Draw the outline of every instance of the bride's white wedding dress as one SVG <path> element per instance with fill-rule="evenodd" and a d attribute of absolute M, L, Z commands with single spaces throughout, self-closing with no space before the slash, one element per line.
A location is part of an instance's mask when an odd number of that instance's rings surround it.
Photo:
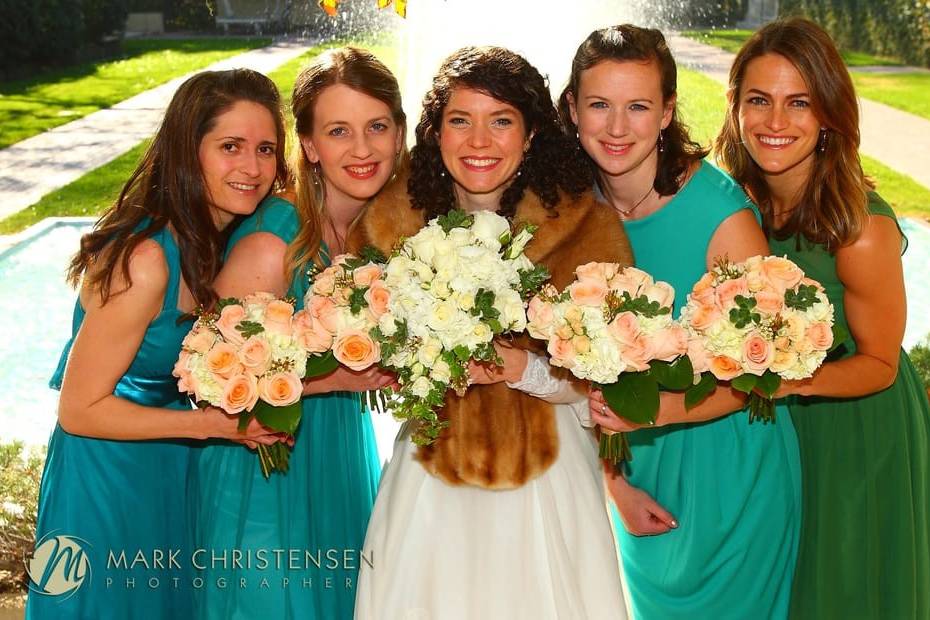
<path fill-rule="evenodd" d="M 393 458 L 385 470 L 366 537 L 364 552 L 372 564 L 361 563 L 355 617 L 363 620 L 452 619 L 600 619 L 621 620 L 628 617 L 622 594 L 618 556 L 608 514 L 596 442 L 591 430 L 586 396 L 576 393 L 569 382 L 552 378 L 547 359 L 532 354 L 521 382 L 509 386 L 554 403 L 559 437 L 559 457 L 545 473 L 514 490 L 492 490 L 470 486 L 453 486 L 427 473 L 415 459 L 416 450 L 404 425 L 395 442 Z"/>

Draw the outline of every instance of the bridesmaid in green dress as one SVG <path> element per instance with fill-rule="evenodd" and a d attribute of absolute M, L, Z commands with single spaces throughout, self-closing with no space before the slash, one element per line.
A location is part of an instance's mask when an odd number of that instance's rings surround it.
<path fill-rule="evenodd" d="M 195 451 L 190 478 L 195 544 L 206 551 L 199 565 L 205 583 L 198 596 L 196 618 L 282 618 L 352 619 L 359 564 L 373 560 L 362 548 L 381 470 L 370 415 L 357 392 L 384 387 L 394 379 L 376 368 L 360 373 L 341 368 L 328 375 L 305 382 L 302 418 L 287 473 L 264 479 L 254 454 L 233 445 L 218 443 Z M 406 161 L 405 122 L 398 84 L 388 69 L 368 51 L 347 47 L 324 52 L 299 73 L 291 102 L 300 148 L 295 154 L 295 192 L 269 198 L 234 232 L 215 288 L 222 296 L 243 296 L 260 290 L 295 297 L 299 310 L 310 284 L 309 267 L 329 264 L 331 257 L 343 253 L 346 234 L 367 203 L 390 180 L 397 164 Z M 234 551 L 242 554 L 238 565 L 233 558 Z"/>
<path fill-rule="evenodd" d="M 267 77 L 249 70 L 201 73 L 182 84 L 168 106 L 162 126 L 117 201 L 83 240 L 68 273 L 74 285 L 83 279 L 73 321 L 73 337 L 65 348 L 51 385 L 61 390 L 57 424 L 51 437 L 41 485 L 35 558 L 29 562 L 31 580 L 26 615 L 30 620 L 72 618 L 190 618 L 193 603 L 184 487 L 190 450 L 187 439 L 224 438 L 233 441 L 271 443 L 279 439 L 256 424 L 240 435 L 236 418 L 212 407 L 195 413 L 188 399 L 180 394 L 171 372 L 191 323 L 178 321 L 198 304 L 209 306 L 217 299 L 211 285 L 219 269 L 224 228 L 238 216 L 251 214 L 277 181 L 284 182 L 287 168 L 278 147 L 283 147 L 285 133 L 277 89 Z M 68 552 L 55 547 L 69 540 L 80 547 Z"/>
<path fill-rule="evenodd" d="M 615 526 L 634 617 L 643 619 L 696 618 L 786 618 L 797 547 L 800 513 L 799 459 L 796 436 L 787 411 L 782 411 L 776 424 L 748 424 L 744 398 L 722 386 L 696 408 L 685 413 L 682 394 L 663 394 L 657 428 L 640 429 L 630 435 L 632 457 L 621 477 L 608 472 L 608 487 L 616 503 Z M 593 32 L 580 47 L 573 62 L 571 78 L 559 102 L 563 120 L 595 168 L 602 197 L 615 208 L 632 243 L 636 266 L 675 287 L 677 314 L 694 284 L 721 254 L 737 261 L 769 250 L 749 199 L 728 176 L 701 159 L 707 152 L 690 140 L 676 113 L 676 66 L 661 32 L 623 24 Z M 599 392 L 591 393 L 591 419 L 611 430 L 634 430 L 610 411 Z"/>
<path fill-rule="evenodd" d="M 801 450 L 803 485 L 803 518 L 801 543 L 790 612 L 794 618 L 930 618 L 930 406 L 921 382 L 902 347 L 906 310 L 901 254 L 906 243 L 890 207 L 874 192 L 860 165 L 858 104 L 850 76 L 830 36 L 809 20 L 795 19 L 768 24 L 747 41 L 731 67 L 729 107 L 726 124 L 716 143 L 721 160 L 761 207 L 773 252 L 794 260 L 811 277 L 821 282 L 836 311 L 836 322 L 849 330 L 841 358 L 824 364 L 810 380 L 784 383 L 780 395 L 788 396 Z"/>

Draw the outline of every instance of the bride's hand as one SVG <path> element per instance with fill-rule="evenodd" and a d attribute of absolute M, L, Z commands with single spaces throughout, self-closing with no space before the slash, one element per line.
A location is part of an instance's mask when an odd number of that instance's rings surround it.
<path fill-rule="evenodd" d="M 496 340 L 494 344 L 495 349 L 503 361 L 503 365 L 499 365 L 489 362 L 477 362 L 473 360 L 469 362 L 467 370 L 470 384 L 490 384 L 505 381 L 509 383 L 518 383 L 522 377 L 528 362 L 528 355 L 526 351 L 515 347 L 504 341 Z"/>
<path fill-rule="evenodd" d="M 601 391 L 594 388 L 590 388 L 588 397 L 591 420 L 599 426 L 605 429 L 616 432 L 630 432 L 644 427 L 644 425 L 639 425 L 629 421 L 624 418 L 619 414 L 613 411 L 605 400 Z"/>

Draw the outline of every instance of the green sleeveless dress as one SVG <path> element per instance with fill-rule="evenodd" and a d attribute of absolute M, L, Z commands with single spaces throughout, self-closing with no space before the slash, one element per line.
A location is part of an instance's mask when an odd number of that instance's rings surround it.
<path fill-rule="evenodd" d="M 302 415 L 287 474 L 274 474 L 266 481 L 261 473 L 256 454 L 241 445 L 219 442 L 194 450 L 189 480 L 195 554 L 203 550 L 194 560 L 203 585 L 196 593 L 196 618 L 253 618 L 342 620 L 353 618 L 357 573 L 361 562 L 364 539 L 381 470 L 369 411 L 363 408 L 358 394 L 341 392 L 304 398 Z M 238 241 L 255 232 L 270 232 L 289 244 L 298 234 L 299 220 L 293 205 L 279 197 L 270 197 L 236 229 L 229 242 L 227 253 Z M 302 309 L 309 277 L 302 271 L 296 273 L 288 292 Z"/>
<path fill-rule="evenodd" d="M 765 619 L 786 618 L 797 549 L 800 519 L 800 472 L 797 440 L 788 409 L 778 406 L 775 424 L 749 423 L 746 410 L 708 422 L 639 430 L 629 435 L 632 455 L 625 474 L 632 485 L 646 491 L 677 518 L 680 527 L 658 536 L 638 537 L 627 533 L 611 504 L 633 611 L 636 620 L 694 619 L 698 618 Z M 728 216 L 753 205 L 731 178 L 705 161 L 691 179 L 664 208 L 643 218 L 624 222 L 638 267 L 675 288 L 675 312 L 678 316 L 692 287 L 706 270 L 706 249 L 716 229 Z"/>
<path fill-rule="evenodd" d="M 920 379 L 905 352 L 901 350 L 895 384 L 880 392 L 857 398 L 843 399 L 806 397 L 788 399 L 801 451 L 803 490 L 803 517 L 799 555 L 792 593 L 791 616 L 800 619 L 930 618 L 930 406 Z M 836 260 L 823 246 L 801 241 L 799 250 L 795 237 L 783 240 L 770 239 L 772 254 L 785 255 L 822 284 L 836 311 L 836 323 L 846 326 L 842 283 L 836 273 Z M 868 205 L 872 214 L 896 219 L 890 206 L 873 192 Z M 855 352 L 856 343 L 850 338 L 845 344 L 848 356 Z"/>
<path fill-rule="evenodd" d="M 49 594 L 48 573 L 31 583 L 25 615 L 28 620 L 71 618 L 91 618 L 103 620 L 189 618 L 192 607 L 192 574 L 189 558 L 185 481 L 191 448 L 186 440 L 119 441 L 68 434 L 57 423 L 50 439 L 40 490 L 36 538 L 40 547 L 65 537 L 76 539 L 86 558 L 86 570 L 80 570 L 79 552 L 71 572 L 63 551 L 61 564 L 75 589 L 59 594 Z M 170 275 L 161 311 L 148 327 L 133 360 L 114 388 L 114 395 L 140 405 L 190 411 L 192 407 L 186 394 L 179 393 L 172 371 L 191 322 L 177 323 L 182 314 L 177 306 L 181 273 L 179 248 L 168 229 L 160 229 L 150 237 L 162 246 Z M 65 347 L 49 386 L 60 390 L 71 347 L 86 314 L 78 300 L 74 308 L 72 337 Z"/>

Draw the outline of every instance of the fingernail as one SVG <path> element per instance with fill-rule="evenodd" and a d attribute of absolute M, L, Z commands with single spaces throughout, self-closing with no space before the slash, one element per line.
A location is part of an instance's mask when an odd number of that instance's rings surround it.
<path fill-rule="evenodd" d="M 678 528 L 679 524 L 677 521 L 673 519 L 670 523 L 670 526 L 673 528 Z"/>

